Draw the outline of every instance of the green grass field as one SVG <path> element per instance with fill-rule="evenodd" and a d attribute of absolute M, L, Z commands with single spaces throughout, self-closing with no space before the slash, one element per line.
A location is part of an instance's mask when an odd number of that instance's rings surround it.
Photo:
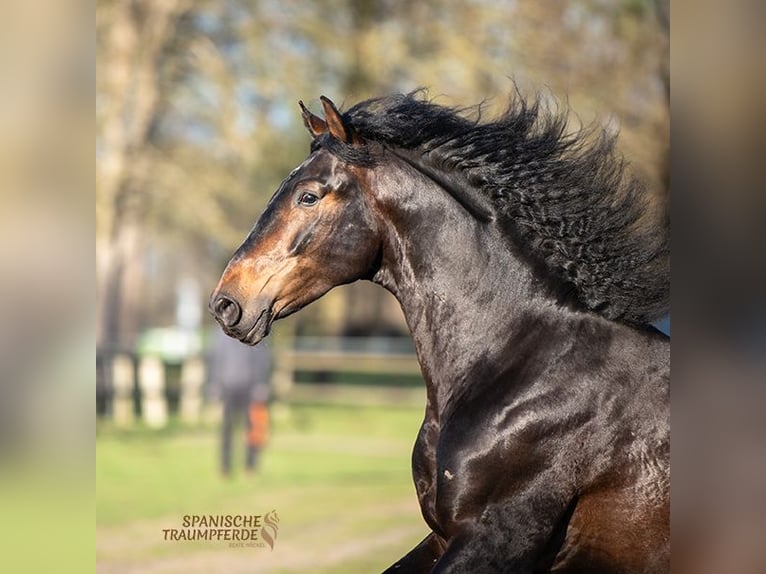
<path fill-rule="evenodd" d="M 422 406 L 355 407 L 320 405 L 295 405 L 274 410 L 271 441 L 254 476 L 242 472 L 243 448 L 238 449 L 238 470 L 232 478 L 224 479 L 217 470 L 218 438 L 216 428 L 120 431 L 100 426 L 97 436 L 97 573 L 187 574 L 242 573 L 347 573 L 380 572 L 428 533 L 419 511 L 410 474 L 410 453 L 422 416 Z M 274 548 L 231 548 L 227 542 L 164 541 L 163 528 L 179 528 L 184 514 L 264 514 L 274 508 L 281 519 Z"/>

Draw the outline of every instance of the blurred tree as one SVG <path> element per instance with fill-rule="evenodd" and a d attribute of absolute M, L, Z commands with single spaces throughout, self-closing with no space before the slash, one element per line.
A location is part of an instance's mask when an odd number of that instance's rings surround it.
<path fill-rule="evenodd" d="M 174 0 L 159 3 L 144 1 L 124 2 L 118 1 L 100 2 L 97 17 L 98 64 L 97 69 L 97 121 L 98 129 L 97 150 L 97 234 L 103 239 L 99 243 L 100 314 L 99 339 L 100 343 L 119 344 L 121 335 L 131 328 L 121 323 L 126 317 L 122 311 L 128 291 L 126 284 L 137 290 L 136 274 L 140 272 L 139 247 L 145 196 L 144 184 L 148 171 L 147 152 L 160 103 L 159 68 L 164 53 L 174 36 L 177 22 L 189 6 L 186 1 Z"/>

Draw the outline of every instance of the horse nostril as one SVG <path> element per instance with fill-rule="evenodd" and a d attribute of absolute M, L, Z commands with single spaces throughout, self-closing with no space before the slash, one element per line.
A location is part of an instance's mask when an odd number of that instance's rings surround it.
<path fill-rule="evenodd" d="M 224 326 L 229 327 L 234 327 L 241 317 L 241 308 L 237 302 L 225 296 L 219 296 L 215 302 L 213 308 L 215 316 L 221 321 Z"/>

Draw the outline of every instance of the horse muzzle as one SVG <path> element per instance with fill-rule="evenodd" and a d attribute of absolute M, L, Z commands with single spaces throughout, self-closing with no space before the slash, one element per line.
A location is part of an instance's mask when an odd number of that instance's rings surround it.
<path fill-rule="evenodd" d="M 226 334 L 249 345 L 255 345 L 268 335 L 274 319 L 273 306 L 272 300 L 259 297 L 245 308 L 237 299 L 229 295 L 218 292 L 214 292 L 211 296 L 208 307 L 211 314 L 220 325 Z"/>

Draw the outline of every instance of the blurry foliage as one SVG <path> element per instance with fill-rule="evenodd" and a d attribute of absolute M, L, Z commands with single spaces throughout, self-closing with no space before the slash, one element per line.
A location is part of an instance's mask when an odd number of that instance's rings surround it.
<path fill-rule="evenodd" d="M 130 342 L 141 327 L 172 321 L 172 293 L 176 276 L 185 272 L 211 290 L 225 261 L 253 223 L 281 179 L 307 154 L 308 141 L 295 106 L 299 97 L 315 107 L 322 93 L 347 106 L 367 97 L 424 86 L 443 104 L 468 105 L 487 100 L 487 113 L 501 112 L 515 80 L 525 93 L 546 88 L 577 111 L 584 124 L 597 119 L 620 128 L 623 151 L 656 190 L 664 190 L 668 135 L 668 110 L 663 72 L 667 65 L 667 33 L 651 2 L 640 0 L 605 0 L 524 2 L 424 0 L 415 3 L 403 0 L 264 0 L 259 2 L 238 0 L 100 0 L 97 11 L 97 232 L 101 343 Z"/>

